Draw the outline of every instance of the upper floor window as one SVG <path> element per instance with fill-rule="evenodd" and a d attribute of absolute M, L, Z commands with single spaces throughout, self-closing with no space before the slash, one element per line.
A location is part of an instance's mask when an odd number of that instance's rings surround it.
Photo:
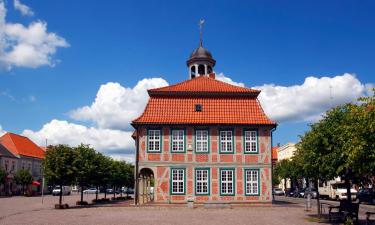
<path fill-rule="evenodd" d="M 199 153 L 204 153 L 209 152 L 209 143 L 208 130 L 196 130 L 195 137 L 195 151 Z"/>
<path fill-rule="evenodd" d="M 259 193 L 259 170 L 257 169 L 245 169 L 245 194 L 248 195 L 258 195 Z"/>
<path fill-rule="evenodd" d="M 220 153 L 233 153 L 233 132 L 230 130 L 224 130 L 220 131 Z"/>
<path fill-rule="evenodd" d="M 258 132 L 255 130 L 245 130 L 244 133 L 244 147 L 245 153 L 257 153 L 258 151 Z"/>
<path fill-rule="evenodd" d="M 8 172 L 8 167 L 9 161 L 7 160 L 5 160 L 5 171 Z"/>
<path fill-rule="evenodd" d="M 184 134 L 184 130 L 172 130 L 171 141 L 171 151 L 174 152 L 183 152 L 185 151 Z"/>
<path fill-rule="evenodd" d="M 183 168 L 174 168 L 172 169 L 171 170 L 171 194 L 184 194 L 185 192 L 185 169 Z"/>
<path fill-rule="evenodd" d="M 161 130 L 148 130 L 148 152 L 160 152 L 161 150 Z"/>

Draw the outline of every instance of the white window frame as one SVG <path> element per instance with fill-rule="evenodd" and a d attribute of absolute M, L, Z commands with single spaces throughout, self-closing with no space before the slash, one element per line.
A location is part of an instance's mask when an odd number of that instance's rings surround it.
<path fill-rule="evenodd" d="M 148 132 L 148 139 L 147 148 L 148 152 L 161 152 L 161 130 L 157 129 L 149 129 Z"/>
<path fill-rule="evenodd" d="M 172 168 L 171 171 L 171 194 L 185 194 L 185 176 L 186 176 L 184 168 Z"/>
<path fill-rule="evenodd" d="M 245 130 L 244 135 L 244 139 L 245 147 L 244 145 L 245 153 L 258 153 L 258 131 L 254 130 Z"/>
<path fill-rule="evenodd" d="M 195 190 L 197 195 L 208 195 L 210 192 L 210 183 L 209 185 L 210 179 L 210 173 L 209 169 L 205 168 L 197 168 L 195 171 Z M 206 187 L 206 191 L 204 191 L 204 187 Z"/>
<path fill-rule="evenodd" d="M 231 130 L 221 130 L 219 134 L 220 134 L 220 153 L 232 153 L 234 152 L 233 145 L 233 131 Z M 229 134 L 231 135 L 228 135 Z"/>
<path fill-rule="evenodd" d="M 172 129 L 171 132 L 171 152 L 185 152 L 185 131 L 182 129 Z"/>
<path fill-rule="evenodd" d="M 209 134 L 208 130 L 196 130 L 195 133 L 195 151 L 198 153 L 208 153 L 209 151 Z"/>
<path fill-rule="evenodd" d="M 259 185 L 259 176 L 260 174 L 259 169 L 245 169 L 245 191 L 245 195 L 259 195 L 260 186 Z"/>
<path fill-rule="evenodd" d="M 235 170 L 233 169 L 220 169 L 220 194 L 223 195 L 234 195 L 235 193 Z M 231 187 L 231 192 L 229 191 L 230 189 L 229 187 Z M 231 180 L 228 179 L 231 177 Z"/>

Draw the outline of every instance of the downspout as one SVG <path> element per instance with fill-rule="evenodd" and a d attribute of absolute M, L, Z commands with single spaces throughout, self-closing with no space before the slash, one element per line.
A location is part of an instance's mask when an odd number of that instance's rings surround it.
<path fill-rule="evenodd" d="M 271 132 L 271 175 L 270 173 L 271 181 L 271 187 L 272 199 L 272 203 L 274 200 L 273 185 L 273 169 L 274 171 L 273 165 L 273 161 L 272 163 L 273 157 L 273 149 L 272 151 L 273 145 L 273 133 L 276 129 L 277 128 L 275 125 L 275 127 L 271 129 L 270 134 Z"/>
<path fill-rule="evenodd" d="M 138 125 L 136 128 L 136 150 L 135 157 L 136 155 L 135 164 L 135 180 L 134 178 L 135 184 L 135 205 L 138 205 L 139 203 L 139 201 L 138 196 L 139 198 L 138 191 L 139 187 L 138 180 L 138 171 L 139 165 L 138 167 L 139 159 L 139 134 Z"/>

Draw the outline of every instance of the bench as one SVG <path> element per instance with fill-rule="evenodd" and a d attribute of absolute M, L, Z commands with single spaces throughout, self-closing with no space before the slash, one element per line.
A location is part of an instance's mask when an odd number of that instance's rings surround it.
<path fill-rule="evenodd" d="M 375 215 L 375 212 L 366 212 L 366 225 L 370 225 L 370 221 L 372 221 L 370 219 L 371 215 Z"/>
<path fill-rule="evenodd" d="M 359 203 L 352 203 L 350 204 L 346 201 L 340 201 L 340 205 L 338 206 L 330 206 L 329 209 L 329 220 L 331 223 L 333 219 L 338 219 L 343 221 L 346 220 L 347 217 L 351 217 L 351 218 L 356 220 L 356 223 L 358 223 L 358 219 Z M 351 215 L 350 213 L 351 211 Z"/>

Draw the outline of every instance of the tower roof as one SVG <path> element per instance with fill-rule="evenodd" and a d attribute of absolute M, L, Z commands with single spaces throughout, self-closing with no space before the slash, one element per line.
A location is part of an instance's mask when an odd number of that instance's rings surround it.
<path fill-rule="evenodd" d="M 216 61 L 212 56 L 211 52 L 209 51 L 205 48 L 201 46 L 200 46 L 194 50 L 191 54 L 188 60 L 187 59 L 187 64 L 188 66 L 193 63 L 196 62 L 208 62 L 214 66 L 215 66 L 216 62 Z"/>
<path fill-rule="evenodd" d="M 12 153 L 17 156 L 24 156 L 38 158 L 44 158 L 45 154 L 45 152 L 38 146 L 28 138 L 23 136 L 11 133 L 7 132 L 9 133 L 7 133 L 0 137 L 0 143 L 5 147 Z"/>

